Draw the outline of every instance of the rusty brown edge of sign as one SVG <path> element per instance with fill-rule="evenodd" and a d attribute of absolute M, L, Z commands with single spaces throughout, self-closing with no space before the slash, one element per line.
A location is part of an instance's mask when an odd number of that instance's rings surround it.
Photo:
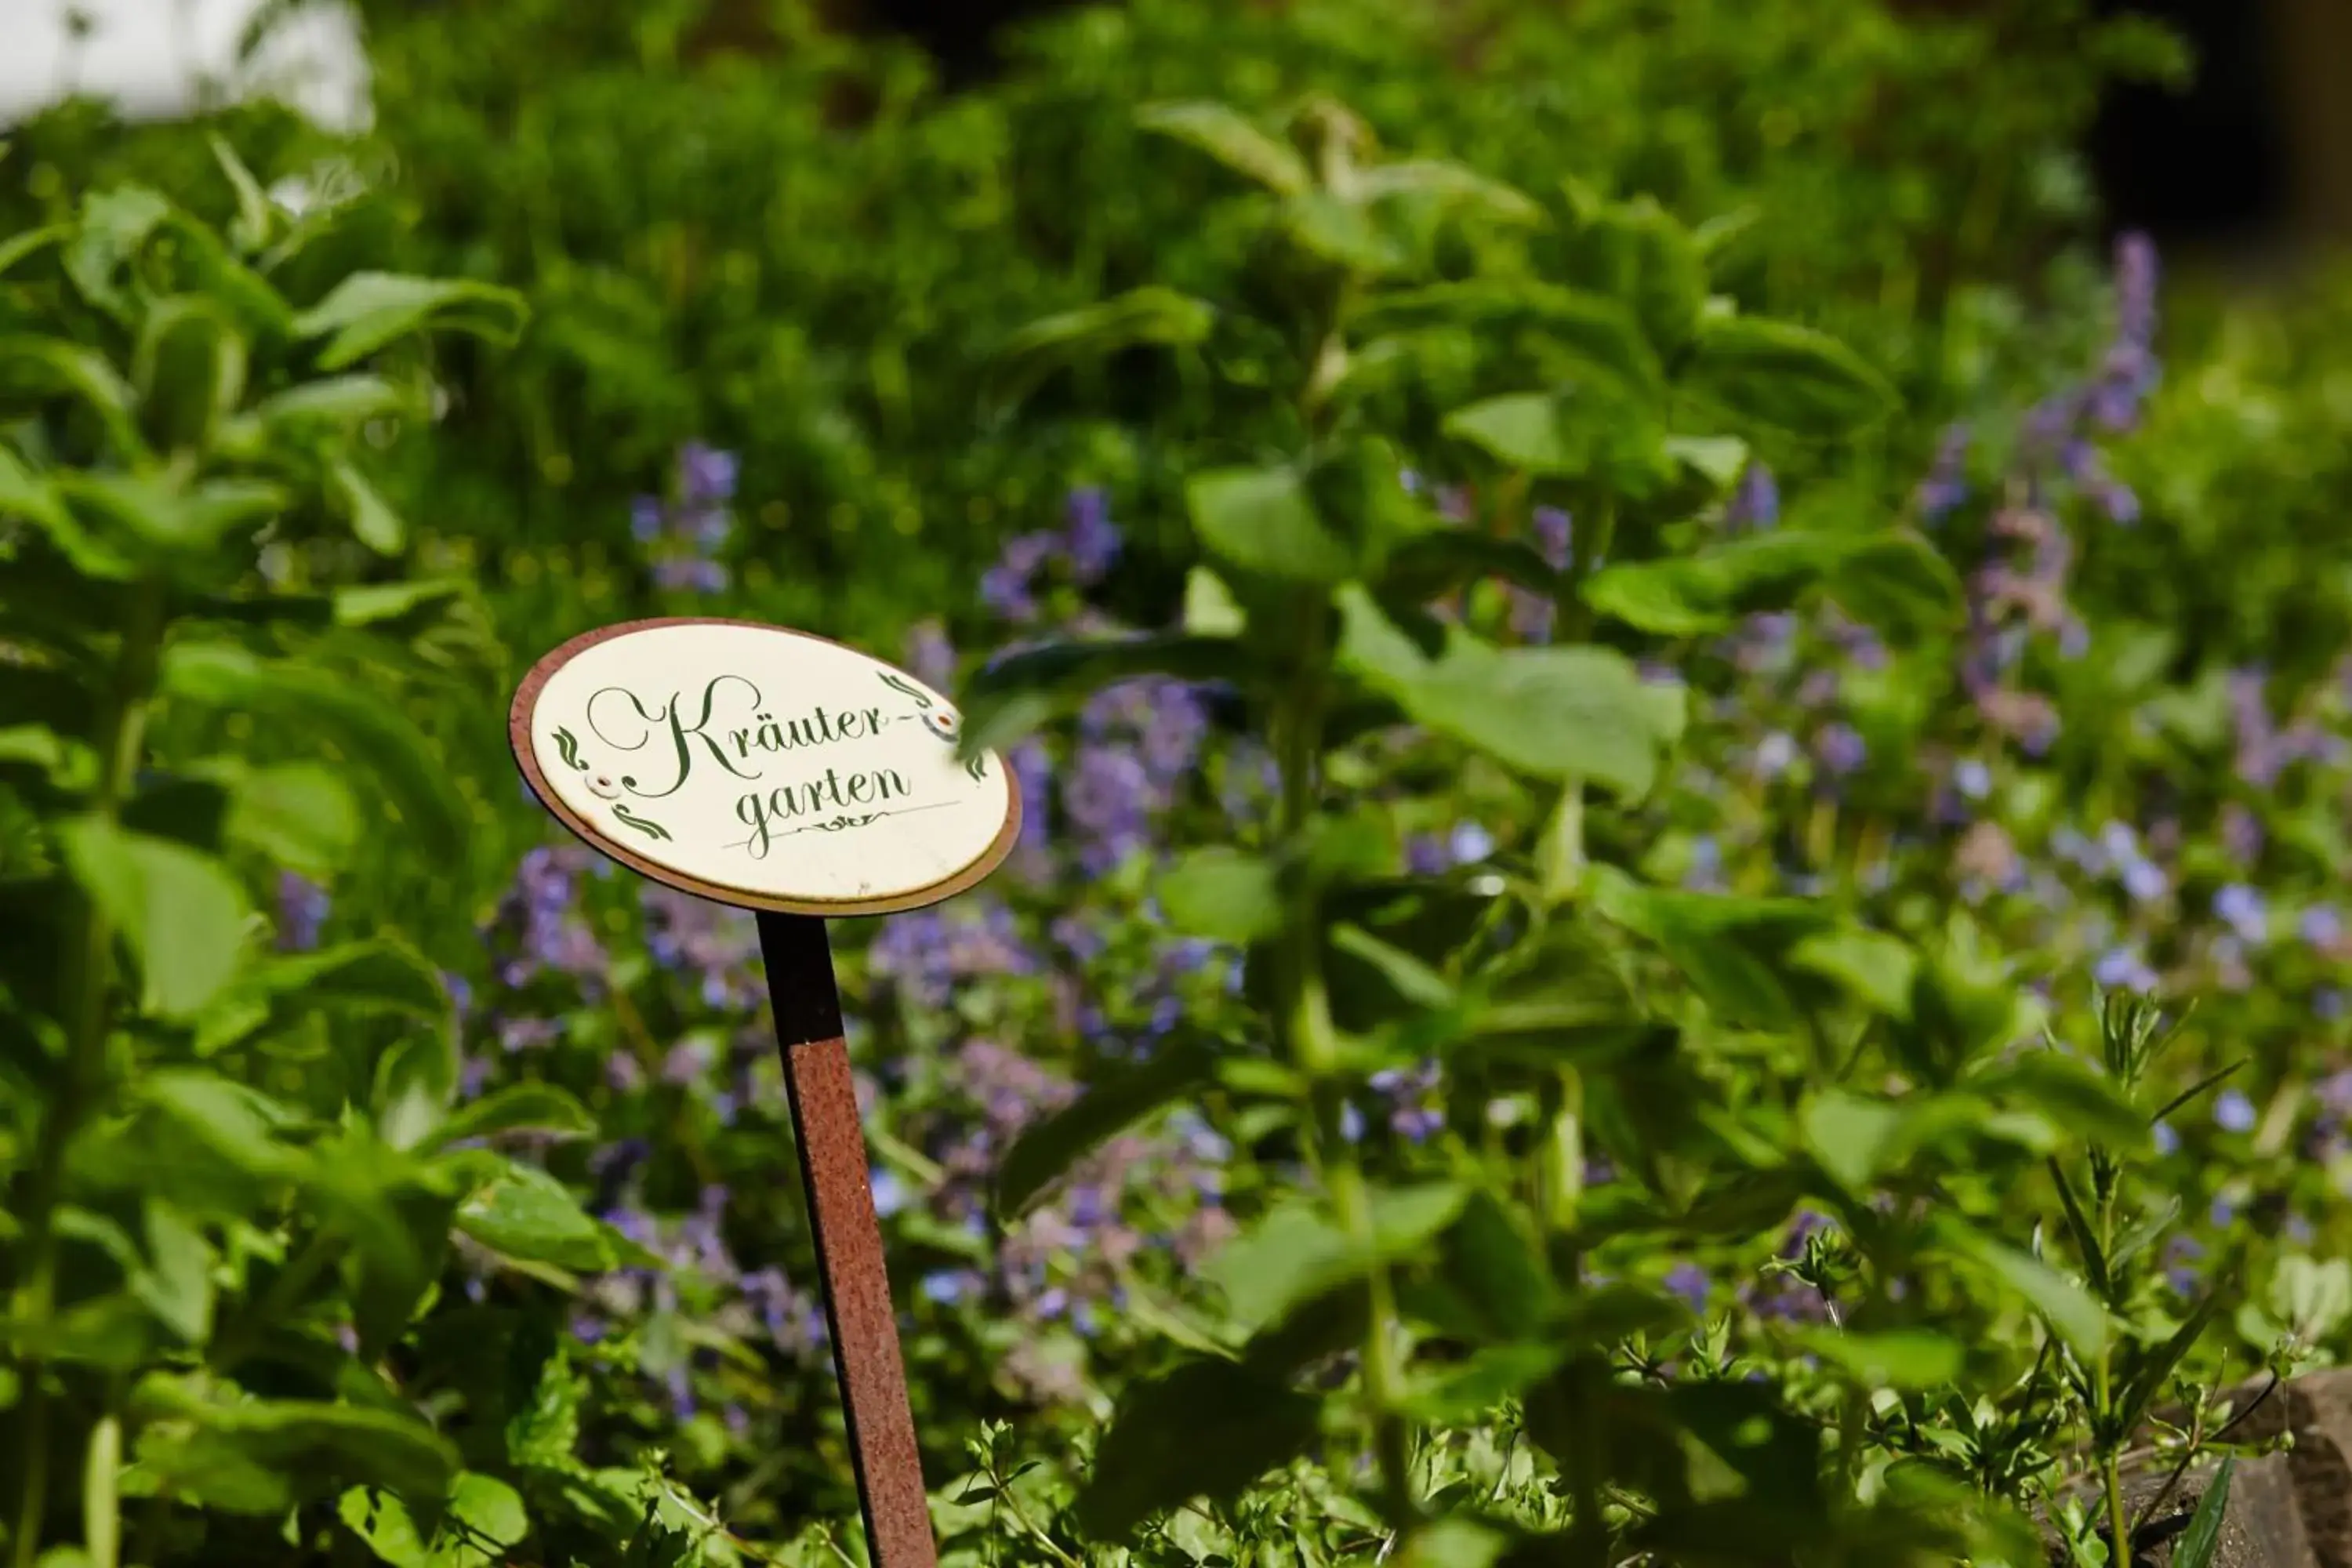
<path fill-rule="evenodd" d="M 733 626 L 786 636 L 837 647 L 895 670 L 896 667 L 835 639 L 763 622 L 730 617 L 674 616 L 648 618 L 603 626 L 573 637 L 540 658 L 519 684 L 509 710 L 509 738 L 514 756 L 533 795 L 562 825 L 593 849 L 667 887 L 731 907 L 820 917 L 857 917 L 901 912 L 945 900 L 982 882 L 1002 864 L 1017 840 L 1024 810 L 1019 779 L 1000 757 L 1008 792 L 1007 816 L 995 838 L 979 858 L 943 882 L 882 898 L 834 900 L 782 900 L 705 881 L 657 864 L 609 837 L 563 802 L 541 771 L 530 729 L 541 691 L 556 672 L 588 648 L 617 637 L 672 626 Z"/>

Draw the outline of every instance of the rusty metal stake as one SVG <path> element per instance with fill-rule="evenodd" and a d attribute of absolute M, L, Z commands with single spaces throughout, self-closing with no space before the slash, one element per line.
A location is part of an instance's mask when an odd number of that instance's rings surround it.
<path fill-rule="evenodd" d="M 935 1548 L 862 1129 L 824 921 L 818 917 L 760 911 L 757 920 L 799 1157 L 819 1261 L 821 1284 L 871 1563 L 875 1568 L 937 1568 Z"/>

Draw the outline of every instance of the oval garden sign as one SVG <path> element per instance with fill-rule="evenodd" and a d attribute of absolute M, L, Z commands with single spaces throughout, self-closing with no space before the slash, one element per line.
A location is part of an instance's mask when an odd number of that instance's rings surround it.
<path fill-rule="evenodd" d="M 820 916 L 881 914 L 934 903 L 980 882 L 1006 857 L 1018 834 L 1021 800 L 1001 756 L 958 757 L 959 715 L 945 697 L 902 671 L 828 639 L 751 622 L 678 617 L 622 624 L 580 636 L 541 658 L 519 688 L 509 719 L 514 752 L 535 794 L 559 818 L 601 851 L 667 885 L 730 905 Z"/>

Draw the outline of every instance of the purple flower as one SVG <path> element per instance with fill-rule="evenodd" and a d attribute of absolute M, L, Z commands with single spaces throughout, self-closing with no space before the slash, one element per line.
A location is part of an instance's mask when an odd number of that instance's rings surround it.
<path fill-rule="evenodd" d="M 2146 994 L 2156 989 L 2159 980 L 2137 950 L 2118 947 L 2102 957 L 2093 972 L 2097 985 L 2107 991 L 2125 991 Z"/>
<path fill-rule="evenodd" d="M 1020 847 L 1029 851 L 1043 851 L 1050 837 L 1049 810 L 1051 805 L 1052 758 L 1042 742 L 1033 737 L 1017 743 L 1007 761 L 1020 791 L 1023 817 L 1020 832 Z"/>
<path fill-rule="evenodd" d="M 306 952 L 317 948 L 322 929 L 331 909 L 331 898 L 325 889 L 295 872 L 288 870 L 279 872 L 277 900 L 278 912 L 277 947 L 280 952 Z"/>
<path fill-rule="evenodd" d="M 631 504 L 631 526 L 633 535 L 640 544 L 650 545 L 659 539 L 666 528 L 666 517 L 660 500 L 650 495 L 633 498 Z"/>
<path fill-rule="evenodd" d="M 1727 527 L 1735 531 L 1769 528 L 1780 517 L 1780 497 L 1776 481 L 1768 467 L 1752 459 L 1744 468 L 1724 516 Z"/>
<path fill-rule="evenodd" d="M 1832 721 L 1815 736 L 1814 752 L 1823 768 L 1834 777 L 1848 776 L 1859 770 L 1866 760 L 1866 747 L 1861 736 L 1847 724 Z"/>
<path fill-rule="evenodd" d="M 2231 884 L 2219 890 L 2213 901 L 2214 915 L 2227 924 L 2240 940 L 2251 944 L 2262 942 L 2267 935 L 2267 911 L 2260 893 L 2252 888 L 2242 884 Z"/>
<path fill-rule="evenodd" d="M 2214 1109 L 2214 1121 L 2225 1131 L 2239 1133 L 2250 1132 L 2257 1122 L 2257 1111 L 2250 1100 L 2242 1090 L 2231 1089 L 2224 1090 L 2217 1099 Z"/>
<path fill-rule="evenodd" d="M 1063 550 L 1062 541 L 1053 534 L 1038 532 L 1017 536 L 1006 543 L 997 563 L 983 574 L 981 589 L 983 605 L 999 616 L 1022 625 L 1034 620 L 1041 612 L 1034 595 L 1034 579 L 1046 563 Z"/>
<path fill-rule="evenodd" d="M 2153 1125 L 2151 1131 L 2154 1146 L 2160 1156 L 2168 1157 L 2178 1152 L 2180 1146 L 2179 1134 L 2168 1122 L 2158 1121 Z"/>
<path fill-rule="evenodd" d="M 1956 424 L 1945 431 L 1928 473 L 1916 492 L 1916 502 L 1924 519 L 1931 522 L 1941 519 L 1965 501 L 1969 493 L 1966 477 L 1966 466 L 1971 437 L 1968 426 Z"/>
<path fill-rule="evenodd" d="M 1675 1265 L 1665 1277 L 1665 1285 L 1668 1290 L 1685 1301 L 1694 1312 L 1703 1312 L 1706 1309 L 1711 1282 L 1706 1271 L 1694 1261 L 1685 1260 Z"/>
<path fill-rule="evenodd" d="M 1456 865 L 1467 865 L 1485 860 L 1495 850 L 1495 841 L 1491 834 L 1477 823 L 1464 823 L 1454 828 L 1449 841 L 1448 847 L 1452 858 Z"/>
<path fill-rule="evenodd" d="M 1532 511 L 1530 520 L 1537 547 L 1543 558 L 1557 571 L 1566 571 L 1570 562 L 1573 533 L 1572 517 L 1569 512 L 1554 507 L 1537 507 Z"/>
<path fill-rule="evenodd" d="M 738 458 L 732 454 L 717 450 L 698 441 L 689 441 L 679 451 L 679 472 L 682 498 L 688 506 L 709 506 L 733 500 L 738 476 Z"/>
<path fill-rule="evenodd" d="M 2121 879 L 2126 894 L 2136 902 L 2145 904 L 2153 902 L 2164 897 L 2169 887 L 2169 882 L 2164 871 L 2151 861 L 2137 858 L 2121 867 Z"/>
<path fill-rule="evenodd" d="M 1954 785 L 1963 796 L 1973 801 L 1983 801 L 1990 792 L 1992 785 L 1990 771 L 1983 762 L 1972 758 L 1963 760 L 1955 766 L 1952 776 Z"/>
<path fill-rule="evenodd" d="M 2332 947 L 2340 941 L 2344 929 L 2340 913 L 2334 906 L 2322 904 L 2306 908 L 2298 920 L 2298 932 L 2301 940 L 2314 947 Z"/>
<path fill-rule="evenodd" d="M 1081 841 L 1080 859 L 1087 871 L 1098 875 L 1145 844 L 1152 785 L 1142 760 L 1131 751 L 1082 743 L 1072 774 L 1063 790 L 1063 805 Z"/>
<path fill-rule="evenodd" d="M 1087 487 L 1071 490 L 1066 505 L 1066 540 L 1074 574 L 1081 584 L 1093 584 L 1106 574 L 1118 555 L 1121 542 L 1118 530 L 1109 520 L 1107 496 L 1099 488 Z"/>
<path fill-rule="evenodd" d="M 948 691 L 953 684 L 957 662 L 955 650 L 940 621 L 931 618 L 919 624 L 908 632 L 907 646 L 908 668 L 926 685 L 936 690 Z"/>

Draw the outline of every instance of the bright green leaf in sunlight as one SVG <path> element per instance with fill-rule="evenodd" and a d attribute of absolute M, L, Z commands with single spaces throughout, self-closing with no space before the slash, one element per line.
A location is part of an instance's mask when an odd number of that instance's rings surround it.
<path fill-rule="evenodd" d="M 1287 468 L 1221 470 L 1194 477 L 1188 486 L 1189 510 L 1204 549 L 1238 570 L 1278 580 L 1328 584 L 1345 582 L 1357 569 L 1352 551 L 1320 518 L 1299 475 Z"/>
<path fill-rule="evenodd" d="M 1805 1350 L 1866 1386 L 1908 1391 L 1935 1389 L 1955 1380 L 1966 1361 L 1963 1345 L 1949 1336 L 1926 1329 L 1898 1329 L 1866 1333 L 1832 1328 L 1801 1330 L 1794 1336 Z"/>
<path fill-rule="evenodd" d="M 609 1267 L 614 1258 L 603 1226 L 584 1211 L 564 1184 L 539 1168 L 509 1161 L 491 1179 L 465 1200 L 457 1215 L 459 1229 L 486 1247 L 516 1258 L 585 1272 Z"/>
<path fill-rule="evenodd" d="M 1936 1226 L 1937 1242 L 1944 1250 L 1975 1264 L 2035 1309 L 2066 1344 L 2087 1362 L 2102 1355 L 2112 1334 L 2107 1316 L 2097 1301 L 2085 1291 L 2034 1257 L 1991 1237 L 1965 1222 L 1946 1215 Z"/>
<path fill-rule="evenodd" d="M 1157 890 L 1158 899 L 1173 930 L 1188 934 L 1246 946 L 1278 931 L 1284 911 L 1275 867 L 1264 859 L 1234 849 L 1213 847 L 1188 851 L 1160 876 Z"/>
<path fill-rule="evenodd" d="M 1433 658 L 1391 623 L 1369 595 L 1352 589 L 1342 596 L 1346 623 L 1341 651 L 1343 666 L 1391 698 L 1424 726 L 1461 741 L 1522 772 L 1543 778 L 1579 777 L 1630 796 L 1645 795 L 1655 780 L 1668 708 L 1646 688 L 1633 662 L 1612 649 L 1576 646 L 1498 649 L 1457 627 L 1446 627 L 1444 652 Z"/>
<path fill-rule="evenodd" d="M 220 862 L 181 843 L 131 832 L 100 817 L 85 816 L 60 825 L 58 835 L 68 865 L 93 903 L 130 947 L 140 967 L 143 1009 L 163 1017 L 183 1021 L 194 1016 L 233 979 L 247 942 L 250 906 L 241 887 Z"/>

